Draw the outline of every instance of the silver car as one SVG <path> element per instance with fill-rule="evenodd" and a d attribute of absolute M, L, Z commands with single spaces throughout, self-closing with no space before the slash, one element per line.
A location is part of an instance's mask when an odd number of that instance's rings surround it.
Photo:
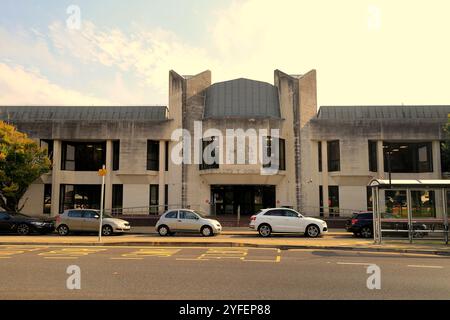
<path fill-rule="evenodd" d="M 193 210 L 187 209 L 173 209 L 175 210 L 170 210 L 163 214 L 158 221 L 155 227 L 158 233 L 162 236 L 172 235 L 176 232 L 190 232 L 199 233 L 204 236 L 212 236 L 221 233 L 222 229 L 221 224 L 217 220 L 204 217 L 203 215 Z"/>
<path fill-rule="evenodd" d="M 100 214 L 99 210 L 87 209 L 71 209 L 65 211 L 56 218 L 56 230 L 61 236 L 65 236 L 74 231 L 77 232 L 99 232 Z M 122 233 L 130 230 L 130 225 L 128 221 L 112 217 L 106 214 L 103 214 L 102 225 L 102 235 L 107 236 L 117 233 Z"/>

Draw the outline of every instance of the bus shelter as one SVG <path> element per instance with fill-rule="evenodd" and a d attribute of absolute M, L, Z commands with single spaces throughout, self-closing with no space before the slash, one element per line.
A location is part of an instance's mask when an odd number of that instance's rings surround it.
<path fill-rule="evenodd" d="M 392 236 L 395 238 L 407 238 L 411 244 L 413 240 L 432 239 L 441 239 L 448 245 L 449 227 L 449 218 L 450 180 L 394 180 L 374 179 L 368 184 L 372 191 L 374 243 L 380 244 L 384 236 Z"/>

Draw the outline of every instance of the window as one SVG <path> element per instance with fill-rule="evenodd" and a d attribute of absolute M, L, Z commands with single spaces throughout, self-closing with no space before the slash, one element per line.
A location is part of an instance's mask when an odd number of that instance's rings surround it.
<path fill-rule="evenodd" d="M 62 156 L 61 169 L 71 171 L 96 171 L 102 168 L 105 163 L 106 155 L 106 142 L 62 142 Z"/>
<path fill-rule="evenodd" d="M 0 213 L 0 220 L 6 220 L 10 218 L 10 217 L 7 213 L 1 212 Z"/>
<path fill-rule="evenodd" d="M 284 212 L 284 216 L 287 217 L 293 217 L 297 218 L 299 217 L 298 213 L 295 212 L 290 210 L 283 210 Z"/>
<path fill-rule="evenodd" d="M 169 149 L 169 141 L 165 141 L 165 171 L 168 171 L 169 165 L 169 156 L 170 158 Z"/>
<path fill-rule="evenodd" d="M 42 139 L 44 140 L 40 140 L 40 145 L 41 149 L 45 149 L 48 157 L 51 160 L 53 160 L 54 144 L 53 140 Z"/>
<path fill-rule="evenodd" d="M 369 163 L 369 171 L 372 172 L 377 172 L 378 170 L 377 151 L 377 141 L 373 141 L 369 140 L 368 143 Z"/>
<path fill-rule="evenodd" d="M 329 210 L 330 216 L 339 216 L 339 187 L 337 186 L 329 186 L 328 189 L 329 193 L 329 197 L 328 201 L 329 205 Z"/>
<path fill-rule="evenodd" d="M 59 209 L 60 213 L 68 209 L 100 209 L 101 185 L 70 185 L 60 184 L 60 205 Z"/>
<path fill-rule="evenodd" d="M 219 142 L 217 137 L 209 137 L 211 138 L 206 138 L 202 140 L 201 157 L 201 163 L 199 167 L 199 170 L 215 169 L 219 168 Z"/>
<path fill-rule="evenodd" d="M 122 214 L 123 212 L 123 184 L 113 184 L 112 189 L 112 213 L 115 214 Z"/>
<path fill-rule="evenodd" d="M 407 218 L 407 198 L 405 190 L 385 190 L 385 213 L 382 212 L 382 218 Z"/>
<path fill-rule="evenodd" d="M 147 142 L 147 170 L 159 171 L 159 141 L 149 140 Z"/>
<path fill-rule="evenodd" d="M 285 139 L 278 138 L 267 136 L 263 142 L 263 158 L 264 156 L 263 165 L 264 168 L 269 168 L 272 166 L 271 159 L 274 158 L 278 161 L 278 170 L 286 170 L 285 151 Z M 277 150 L 273 150 L 272 142 L 276 143 L 278 140 L 278 154 L 276 154 Z"/>
<path fill-rule="evenodd" d="M 120 141 L 118 140 L 114 141 L 113 142 L 113 162 L 112 167 L 113 171 L 115 171 L 119 170 L 120 162 Z"/>
<path fill-rule="evenodd" d="M 178 218 L 177 217 L 177 213 L 179 212 L 175 211 L 170 211 L 172 212 L 168 212 L 165 216 L 165 218 L 174 219 Z"/>
<path fill-rule="evenodd" d="M 366 189 L 367 208 L 368 211 L 372 211 L 373 209 L 373 202 L 372 191 L 372 187 L 367 186 Z"/>
<path fill-rule="evenodd" d="M 415 218 L 436 218 L 436 209 L 435 196 L 435 192 L 431 190 L 422 190 L 418 191 L 414 189 L 411 193 L 412 217 Z"/>
<path fill-rule="evenodd" d="M 318 143 L 318 166 L 319 172 L 322 172 L 322 143 L 320 140 Z"/>
<path fill-rule="evenodd" d="M 385 142 L 383 144 L 384 162 L 385 172 L 404 173 L 410 173 L 431 172 L 433 171 L 432 160 L 432 149 L 431 142 L 411 143 L 407 143 L 397 142 L 393 143 Z"/>
<path fill-rule="evenodd" d="M 189 211 L 180 211 L 180 219 L 184 219 L 195 220 L 197 219 L 197 216 L 193 213 Z"/>
<path fill-rule="evenodd" d="M 322 218 L 324 215 L 324 211 L 323 194 L 323 187 L 321 184 L 319 187 L 319 214 Z"/>
<path fill-rule="evenodd" d="M 79 210 L 71 210 L 68 212 L 68 216 L 72 218 L 82 218 L 83 216 L 83 211 Z"/>
<path fill-rule="evenodd" d="M 43 213 L 46 214 L 50 214 L 51 212 L 51 201 L 52 189 L 52 185 L 50 184 L 44 184 L 44 196 L 43 209 Z"/>
<path fill-rule="evenodd" d="M 168 189 L 168 184 L 165 184 L 164 195 L 165 195 L 164 198 L 164 210 L 168 210 L 168 198 L 169 194 Z"/>
<path fill-rule="evenodd" d="M 335 140 L 337 141 L 328 141 L 327 144 L 328 164 L 328 171 L 331 172 L 336 171 L 340 171 L 340 147 L 339 140 Z"/>
<path fill-rule="evenodd" d="M 149 212 L 153 214 L 157 214 L 158 213 L 159 199 L 158 195 L 159 193 L 159 185 L 155 184 L 151 184 L 150 187 L 150 204 L 149 202 L 150 207 Z"/>
<path fill-rule="evenodd" d="M 267 212 L 263 215 L 272 216 L 284 216 L 283 210 L 271 210 Z"/>
<path fill-rule="evenodd" d="M 442 141 L 440 144 L 441 164 L 441 172 L 446 173 L 450 172 L 450 141 Z"/>
<path fill-rule="evenodd" d="M 87 210 L 89 211 L 83 211 L 83 218 L 90 219 L 97 219 L 95 218 L 99 217 L 99 213 L 95 211 Z"/>

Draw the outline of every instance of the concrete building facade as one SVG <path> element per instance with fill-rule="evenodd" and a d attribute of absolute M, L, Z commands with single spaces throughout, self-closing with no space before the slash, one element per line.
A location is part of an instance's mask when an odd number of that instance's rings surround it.
<path fill-rule="evenodd" d="M 370 210 L 370 194 L 366 186 L 372 178 L 387 178 L 389 170 L 393 179 L 416 179 L 441 178 L 447 170 L 447 162 L 441 163 L 441 142 L 444 138 L 442 127 L 447 120 L 450 106 L 328 106 L 317 108 L 316 71 L 312 70 L 304 75 L 290 75 L 276 69 L 273 84 L 243 78 L 212 84 L 210 70 L 194 76 L 182 76 L 173 71 L 169 72 L 169 106 L 115 107 L 40 107 L 0 106 L 0 120 L 9 121 L 49 150 L 52 160 L 52 170 L 33 183 L 25 196 L 23 213 L 57 215 L 65 209 L 76 207 L 99 208 L 100 180 L 96 170 L 106 164 L 105 210 L 118 214 L 156 214 L 173 207 L 189 207 L 214 215 L 249 215 L 264 207 L 283 206 L 295 208 L 304 213 L 317 216 L 349 216 L 355 211 Z M 273 149 L 279 149 L 275 156 L 278 170 L 267 173 L 262 158 L 252 161 L 254 154 L 272 155 Z M 211 144 L 218 163 L 205 163 L 201 156 Z M 200 161 L 173 162 L 174 155 L 193 158 L 198 156 Z M 432 193 L 417 197 L 426 206 L 436 198 Z M 385 199 L 396 201 L 402 196 L 388 194 Z M 252 132 L 258 132 L 258 144 L 253 139 Z M 227 139 L 231 132 L 238 132 L 237 136 Z M 279 136 L 271 136 L 275 129 Z"/>

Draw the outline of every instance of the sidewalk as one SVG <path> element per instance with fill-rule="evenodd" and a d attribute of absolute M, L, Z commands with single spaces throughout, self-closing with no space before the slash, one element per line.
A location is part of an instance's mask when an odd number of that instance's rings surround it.
<path fill-rule="evenodd" d="M 211 246 L 244 247 L 278 248 L 283 250 L 290 249 L 316 249 L 366 251 L 401 253 L 432 254 L 450 256 L 450 247 L 439 241 L 425 240 L 411 244 L 406 240 L 386 240 L 380 245 L 375 245 L 371 239 L 354 238 L 351 234 L 339 229 L 332 229 L 323 237 L 313 239 L 298 235 L 273 235 L 268 238 L 261 238 L 257 233 L 245 228 L 226 228 L 221 235 L 213 237 L 204 237 L 197 235 L 178 235 L 170 237 L 160 237 L 153 228 L 143 227 L 136 230 L 134 234 L 119 235 L 108 237 L 103 237 L 100 244 L 96 235 L 77 235 L 62 237 L 55 234 L 45 236 L 39 235 L 20 236 L 12 235 L 0 235 L 0 245 L 44 245 L 49 246 L 60 245 L 91 246 L 99 245 L 120 246 Z"/>

